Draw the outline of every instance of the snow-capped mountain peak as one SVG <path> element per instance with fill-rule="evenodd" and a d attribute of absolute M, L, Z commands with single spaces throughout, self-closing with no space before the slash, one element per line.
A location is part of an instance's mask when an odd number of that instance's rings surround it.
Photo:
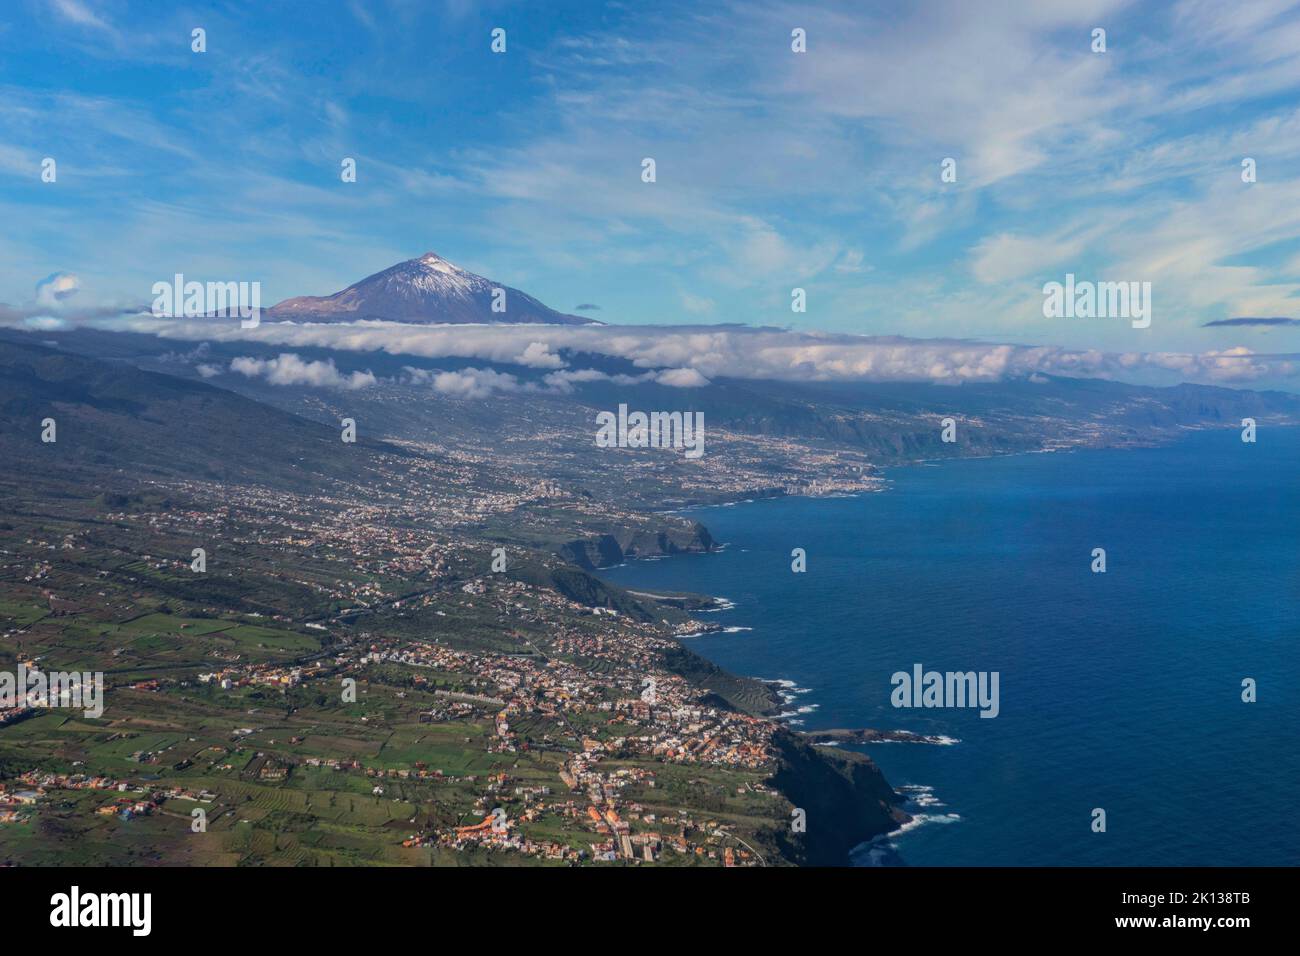
<path fill-rule="evenodd" d="M 365 319 L 426 324 L 466 324 L 470 323 L 513 324 L 599 324 L 580 317 L 556 312 L 527 294 L 465 270 L 434 252 L 427 252 L 418 258 L 407 260 L 368 277 L 326 298 L 309 296 L 287 299 L 270 309 L 271 319 L 317 322 L 355 321 Z"/>

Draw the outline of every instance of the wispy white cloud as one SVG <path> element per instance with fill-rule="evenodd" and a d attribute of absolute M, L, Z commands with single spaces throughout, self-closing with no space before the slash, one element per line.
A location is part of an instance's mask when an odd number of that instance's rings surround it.
<path fill-rule="evenodd" d="M 50 6 L 61 18 L 78 26 L 92 28 L 112 32 L 112 26 L 98 15 L 85 3 L 80 0 L 49 0 Z"/>

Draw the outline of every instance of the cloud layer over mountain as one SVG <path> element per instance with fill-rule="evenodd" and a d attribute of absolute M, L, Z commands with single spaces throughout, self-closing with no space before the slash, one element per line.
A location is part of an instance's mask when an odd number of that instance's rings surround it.
<path fill-rule="evenodd" d="M 994 381 L 1038 373 L 1133 380 L 1163 376 L 1165 380 L 1241 385 L 1293 376 L 1300 370 L 1300 356 L 1262 354 L 1240 347 L 1196 353 L 1078 350 L 1055 346 L 1028 346 L 949 339 L 865 336 L 734 326 L 631 326 L 579 327 L 494 325 L 420 326 L 386 322 L 303 324 L 263 322 L 258 328 L 242 329 L 236 321 L 213 319 L 163 319 L 141 315 L 97 325 L 190 341 L 253 342 L 280 348 L 310 348 L 488 362 L 544 372 L 547 388 L 563 388 L 593 378 L 618 378 L 587 366 L 584 355 L 621 359 L 643 372 L 634 377 L 679 387 L 698 387 L 720 377 L 798 381 L 911 381 L 951 384 Z M 300 363 L 285 355 L 234 370 L 282 384 L 328 384 L 362 388 L 368 381 L 343 377 L 331 363 Z M 504 379 L 470 382 L 462 377 L 445 379 L 439 389 L 466 394 L 510 386 Z"/>

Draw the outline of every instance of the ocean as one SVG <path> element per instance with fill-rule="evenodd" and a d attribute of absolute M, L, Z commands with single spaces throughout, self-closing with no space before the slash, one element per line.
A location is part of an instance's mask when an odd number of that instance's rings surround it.
<path fill-rule="evenodd" d="M 689 647 L 735 673 L 786 682 L 788 722 L 796 729 L 855 728 L 903 729 L 955 739 L 949 746 L 895 743 L 862 746 L 907 800 L 916 823 L 854 853 L 861 865 L 1293 865 L 1300 861 L 1300 746 L 1300 429 L 1263 428 L 1252 445 L 1234 429 L 1190 433 L 1174 444 L 1156 448 L 1085 450 L 914 465 L 887 470 L 888 490 L 853 497 L 762 500 L 688 511 L 727 546 L 720 552 L 632 562 L 601 574 L 623 586 L 684 590 L 725 597 L 735 606 L 700 616 L 732 630 L 688 639 Z M 891 676 L 918 665 L 927 670 L 999 673 L 999 713 L 989 720 L 970 708 L 895 708 Z M 806 549 L 807 572 L 791 572 L 793 548 Z M 1246 677 L 1257 682 L 1256 703 L 1241 700 Z M 1095 548 L 1105 548 L 1106 572 L 1093 573 Z M 1094 809 L 1105 810 L 1105 832 L 1094 832 Z"/>

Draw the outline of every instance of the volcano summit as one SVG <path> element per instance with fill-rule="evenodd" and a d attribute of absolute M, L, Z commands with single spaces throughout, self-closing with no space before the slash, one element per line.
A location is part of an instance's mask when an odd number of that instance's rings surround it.
<path fill-rule="evenodd" d="M 277 321 L 320 322 L 349 322 L 369 319 L 418 324 L 526 324 L 581 325 L 602 324 L 586 318 L 557 312 L 527 294 L 462 269 L 431 251 L 418 258 L 404 261 L 326 297 L 303 296 L 287 299 L 269 310 L 270 317 Z M 497 302 L 504 304 L 504 311 L 493 311 L 494 293 Z"/>

